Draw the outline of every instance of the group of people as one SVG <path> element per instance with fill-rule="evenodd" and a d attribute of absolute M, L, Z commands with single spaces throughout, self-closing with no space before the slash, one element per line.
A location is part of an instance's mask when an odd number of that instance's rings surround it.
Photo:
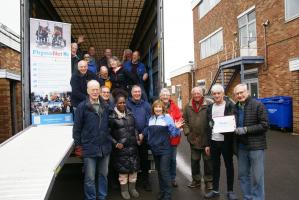
<path fill-rule="evenodd" d="M 268 122 L 266 109 L 262 103 L 250 97 L 246 84 L 238 84 L 234 89 L 235 103 L 229 98 L 224 95 L 224 88 L 221 84 L 216 84 L 211 87 L 212 101 L 208 98 L 204 97 L 203 91 L 198 87 L 193 88 L 191 92 L 192 97 L 188 105 L 185 107 L 183 116 L 185 121 L 184 131 L 191 148 L 191 161 L 192 181 L 188 186 L 192 188 L 201 186 L 200 160 L 203 158 L 204 168 L 204 179 L 206 188 L 208 191 L 204 196 L 205 199 L 212 199 L 220 195 L 219 188 L 221 157 L 222 154 L 226 170 L 227 196 L 227 200 L 234 200 L 238 199 L 233 190 L 234 186 L 234 174 L 233 155 L 235 154 L 238 159 L 238 176 L 244 200 L 265 200 L 264 187 L 264 151 L 267 147 L 266 142 L 266 132 L 268 128 Z M 219 131 L 219 127 L 215 128 L 215 121 L 217 117 L 224 117 L 231 116 L 235 121 L 236 128 L 231 131 Z"/>
<path fill-rule="evenodd" d="M 176 158 L 177 148 L 180 142 L 181 134 L 185 134 L 190 145 L 192 181 L 187 187 L 194 188 L 201 187 L 203 177 L 207 191 L 204 197 L 210 199 L 219 196 L 220 160 L 221 155 L 223 156 L 227 179 L 227 199 L 232 200 L 238 199 L 233 190 L 234 174 L 233 155 L 236 154 L 238 158 L 238 175 L 244 200 L 264 200 L 264 149 L 266 149 L 266 139 L 265 134 L 268 127 L 267 115 L 263 104 L 250 97 L 246 84 L 239 84 L 233 89 L 237 104 L 225 96 L 223 87 L 217 83 L 211 88 L 213 99 L 205 98 L 202 88 L 194 87 L 191 92 L 191 101 L 184 107 L 183 114 L 171 98 L 171 94 L 167 88 L 163 88 L 160 92 L 160 98 L 149 105 L 144 88 L 144 83 L 148 77 L 145 66 L 139 61 L 140 56 L 138 51 L 125 50 L 122 64 L 117 57 L 111 56 L 111 50 L 105 50 L 105 57 L 100 60 L 103 65 L 96 64 L 96 67 L 89 67 L 90 60 L 86 57 L 82 60 L 77 62 L 77 68 L 74 72 L 71 79 L 72 93 L 72 105 L 74 109 L 74 118 L 73 135 L 76 155 L 83 158 L 84 166 L 84 189 L 85 199 L 107 199 L 108 171 L 116 173 L 119 182 L 122 199 L 138 198 L 140 193 L 136 190 L 136 181 L 140 178 L 145 191 L 152 191 L 149 177 L 150 163 L 148 159 L 148 150 L 150 149 L 153 155 L 156 169 L 158 173 L 159 187 L 158 199 L 165 200 L 171 199 L 172 187 L 177 187 L 176 176 Z M 220 133 L 214 129 L 214 118 L 234 115 L 236 123 L 235 131 Z M 204 164 L 204 172 L 202 177 L 200 163 L 202 157 Z M 89 51 L 88 58 L 93 57 L 93 46 Z"/>
<path fill-rule="evenodd" d="M 73 131 L 73 136 L 76 148 L 76 155 L 83 158 L 85 178 L 84 179 L 84 191 L 86 199 L 106 199 L 107 193 L 107 181 L 108 169 L 114 171 L 118 174 L 118 180 L 120 185 L 121 195 L 124 199 L 129 199 L 132 197 L 139 197 L 139 193 L 136 189 L 137 173 L 142 182 L 145 190 L 151 191 L 151 185 L 149 179 L 150 164 L 148 158 L 148 148 L 152 152 L 158 173 L 160 189 L 159 199 L 171 199 L 171 183 L 176 184 L 175 179 L 175 173 L 176 167 L 171 164 L 175 159 L 174 154 L 175 148 L 180 136 L 184 122 L 178 108 L 173 108 L 172 101 L 161 100 L 157 100 L 151 105 L 146 101 L 142 99 L 142 88 L 138 85 L 132 86 L 131 93 L 131 97 L 128 98 L 121 93 L 114 97 L 114 103 L 110 99 L 110 91 L 108 87 L 104 86 L 100 87 L 100 83 L 96 80 L 92 80 L 87 83 L 87 90 L 88 96 L 85 101 L 80 102 L 76 109 Z M 166 97 L 162 91 L 161 97 Z M 172 109 L 171 114 L 167 112 Z M 111 167 L 113 168 L 109 168 L 109 160 Z"/>

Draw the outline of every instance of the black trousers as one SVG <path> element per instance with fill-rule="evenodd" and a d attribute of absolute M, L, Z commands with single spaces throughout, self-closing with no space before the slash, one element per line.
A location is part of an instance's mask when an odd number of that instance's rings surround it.
<path fill-rule="evenodd" d="M 140 164 L 141 174 L 138 175 L 141 175 L 141 180 L 144 181 L 148 181 L 148 177 L 150 168 L 150 161 L 148 159 L 148 150 L 149 148 L 146 142 L 145 142 L 141 144 L 143 145 L 138 146 L 138 151 L 140 159 Z"/>
<path fill-rule="evenodd" d="M 211 146 L 211 154 L 213 169 L 213 190 L 218 191 L 219 191 L 219 186 L 221 159 L 220 161 L 221 154 L 223 157 L 226 169 L 227 183 L 227 191 L 233 191 L 234 176 L 233 157 L 233 144 L 231 140 L 219 141 L 213 141 L 212 139 Z"/>

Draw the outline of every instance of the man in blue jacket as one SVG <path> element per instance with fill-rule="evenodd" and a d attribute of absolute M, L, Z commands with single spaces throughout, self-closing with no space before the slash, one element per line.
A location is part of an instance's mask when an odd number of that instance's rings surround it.
<path fill-rule="evenodd" d="M 145 83 L 148 79 L 148 74 L 145 66 L 140 60 L 140 54 L 138 51 L 134 51 L 132 55 L 132 60 L 128 60 L 128 61 L 124 63 L 124 69 L 131 73 L 131 75 L 135 77 L 134 80 L 135 80 L 139 81 L 134 83 L 135 84 L 140 85 L 142 90 L 142 100 L 143 98 L 146 102 L 147 100 L 147 96 L 145 90 Z"/>
<path fill-rule="evenodd" d="M 132 97 L 128 99 L 127 104 L 127 108 L 128 108 L 132 111 L 135 118 L 136 128 L 139 134 L 143 133 L 144 129 L 148 126 L 148 121 L 151 115 L 151 108 L 148 102 L 141 99 L 142 94 L 141 87 L 135 84 L 132 88 L 131 93 Z M 148 175 L 150 167 L 150 163 L 148 159 L 148 145 L 144 142 L 139 148 L 140 163 L 142 172 L 141 174 L 142 178 L 143 186 L 146 191 L 150 191 L 152 190 Z"/>
<path fill-rule="evenodd" d="M 104 101 L 99 97 L 100 91 L 100 84 L 95 80 L 90 80 L 87 85 L 87 91 L 88 95 L 87 99 L 79 104 L 76 111 L 75 119 L 73 129 L 73 137 L 76 149 L 75 151 L 76 155 L 83 158 L 84 166 L 84 192 L 86 200 L 105 200 L 107 195 L 107 179 L 109 158 L 112 148 L 111 137 L 108 128 L 108 117 L 109 113 L 108 108 L 104 103 Z M 96 178 L 98 185 L 96 185 Z"/>

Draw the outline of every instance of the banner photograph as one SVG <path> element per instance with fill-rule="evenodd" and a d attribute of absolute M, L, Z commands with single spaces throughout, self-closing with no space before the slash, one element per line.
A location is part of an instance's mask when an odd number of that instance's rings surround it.
<path fill-rule="evenodd" d="M 70 98 L 71 86 L 70 88 L 71 68 L 71 24 L 30 18 L 30 68 L 31 90 L 31 108 L 32 124 L 36 125 L 43 124 L 51 124 L 72 123 L 73 119 L 72 114 Z"/>

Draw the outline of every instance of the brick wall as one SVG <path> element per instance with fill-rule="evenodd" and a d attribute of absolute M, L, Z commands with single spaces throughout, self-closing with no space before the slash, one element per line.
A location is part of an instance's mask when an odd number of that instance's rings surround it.
<path fill-rule="evenodd" d="M 192 85 L 191 74 L 189 73 L 185 73 L 178 76 L 172 77 L 171 80 L 171 85 L 173 86 L 177 85 L 181 85 L 182 97 L 182 108 L 186 107 L 185 106 L 189 101 L 191 97 L 190 94 L 190 92 L 192 88 L 191 83 Z M 177 97 L 173 95 L 172 94 L 172 98 L 177 104 Z"/>
<path fill-rule="evenodd" d="M 0 48 L 0 69 L 6 69 L 13 72 L 20 74 L 21 73 L 20 62 L 21 64 L 20 58 L 21 60 L 20 53 L 9 48 L 7 48 L 3 47 L 5 48 Z"/>
<path fill-rule="evenodd" d="M 21 94 L 22 96 L 21 82 L 16 80 L 12 80 L 4 78 L 0 78 L 0 103 L 1 101 L 0 108 L 0 143 L 7 139 L 13 135 L 12 118 L 13 113 L 11 107 L 12 107 L 11 102 L 11 82 L 13 81 L 15 84 L 16 99 L 16 104 L 15 108 L 16 112 L 16 132 L 22 131 L 22 99 Z M 21 74 L 20 53 L 7 47 L 2 47 L 0 50 L 0 69 L 4 69 L 15 74 Z"/>
<path fill-rule="evenodd" d="M 10 89 L 10 84 L 9 80 L 4 79 L 0 79 L 0 103 L 1 101 L 0 108 L 0 143 L 4 141 L 4 140 L 8 138 L 12 135 L 11 119 L 11 115 L 10 96 L 10 92 L 9 87 Z"/>
<path fill-rule="evenodd" d="M 257 66 L 258 70 L 259 92 L 259 97 L 267 97 L 276 95 L 293 97 L 293 131 L 299 133 L 299 86 L 298 82 L 299 76 L 299 71 L 289 72 L 289 59 L 299 56 L 299 18 L 293 20 L 288 22 L 285 21 L 284 1 L 278 0 L 269 1 L 257 0 L 250 0 L 246 1 L 240 0 L 235 1 L 225 0 L 221 0 L 212 10 L 199 20 L 198 15 L 198 6 L 193 9 L 194 41 L 194 51 L 196 71 L 195 79 L 205 79 L 208 89 L 213 79 L 218 68 L 219 63 L 231 59 L 234 53 L 239 57 L 238 43 L 238 37 L 237 16 L 255 4 L 256 16 L 257 44 L 257 55 L 265 56 L 265 47 L 264 26 L 262 25 L 267 19 L 271 22 L 266 28 L 267 52 L 267 64 Z M 224 49 L 220 52 L 204 59 L 200 60 L 200 48 L 199 41 L 222 26 L 223 32 Z M 232 83 L 228 91 L 228 95 L 232 96 L 233 87 L 240 82 L 239 74 Z"/>

